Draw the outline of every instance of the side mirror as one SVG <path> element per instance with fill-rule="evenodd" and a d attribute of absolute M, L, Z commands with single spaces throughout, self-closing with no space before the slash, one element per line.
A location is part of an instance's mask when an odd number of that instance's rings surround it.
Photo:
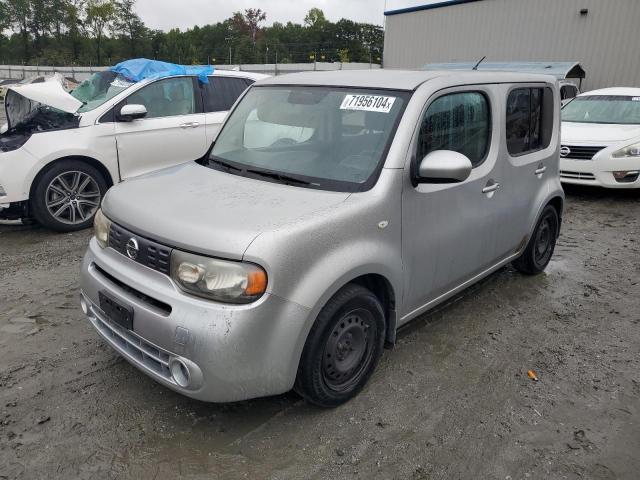
<path fill-rule="evenodd" d="M 437 150 L 431 152 L 425 156 L 419 164 L 418 173 L 418 183 L 453 183 L 462 182 L 470 176 L 473 167 L 469 158 L 462 154 L 454 151 L 444 150 Z"/>
<path fill-rule="evenodd" d="M 145 106 L 140 104 L 132 104 L 128 105 L 125 105 L 122 107 L 118 116 L 119 120 L 129 122 L 138 119 L 144 118 L 147 114 L 147 110 Z"/>

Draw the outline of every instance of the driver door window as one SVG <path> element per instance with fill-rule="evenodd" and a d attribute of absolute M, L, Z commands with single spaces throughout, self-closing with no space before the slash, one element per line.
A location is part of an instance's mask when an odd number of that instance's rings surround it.
<path fill-rule="evenodd" d="M 426 112 L 420 128 L 417 155 L 418 162 L 429 153 L 436 150 L 451 150 L 463 154 L 469 158 L 474 168 L 480 165 L 486 157 L 490 140 L 491 128 L 489 108 L 487 99 L 481 92 L 464 92 L 445 95 L 435 100 L 429 107 Z"/>
<path fill-rule="evenodd" d="M 179 77 L 157 81 L 143 88 L 129 96 L 127 100 L 127 104 L 140 104 L 145 106 L 148 112 L 146 118 L 156 118 L 195 114 L 196 108 L 193 84 L 191 77 Z"/>

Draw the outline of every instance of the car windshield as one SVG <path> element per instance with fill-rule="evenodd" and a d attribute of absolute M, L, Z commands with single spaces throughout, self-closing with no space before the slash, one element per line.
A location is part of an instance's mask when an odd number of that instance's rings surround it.
<path fill-rule="evenodd" d="M 362 191 L 370 188 L 375 181 L 409 95 L 407 92 L 350 88 L 304 87 L 253 87 L 245 96 L 230 116 L 213 146 L 208 165 L 231 173 L 312 188 L 339 191 Z"/>
<path fill-rule="evenodd" d="M 94 74 L 75 88 L 71 93 L 72 96 L 81 101 L 84 105 L 77 111 L 81 113 L 95 109 L 128 88 L 134 84 L 121 75 L 110 71 L 102 71 Z"/>
<path fill-rule="evenodd" d="M 594 95 L 592 96 L 579 96 L 565 106 L 562 110 L 562 120 L 567 122 L 586 123 L 615 124 L 640 124 L 640 97 L 604 95 Z"/>

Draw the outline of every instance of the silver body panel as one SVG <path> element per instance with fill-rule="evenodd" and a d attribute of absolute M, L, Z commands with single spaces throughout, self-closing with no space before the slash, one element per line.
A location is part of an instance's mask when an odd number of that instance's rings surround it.
<path fill-rule="evenodd" d="M 268 280 L 267 292 L 260 300 L 240 307 L 199 299 L 182 292 L 170 277 L 149 269 L 108 248 L 102 250 L 93 239 L 82 266 L 82 291 L 93 308 L 98 308 L 98 292 L 106 290 L 135 309 L 134 334 L 171 355 L 192 361 L 202 371 L 203 387 L 196 391 L 187 390 L 149 371 L 140 361 L 124 356 L 161 383 L 194 398 L 219 402 L 281 393 L 293 387 L 298 364 L 309 330 L 326 301 L 347 283 L 361 276 L 375 274 L 386 279 L 396 303 L 388 321 L 397 328 L 513 259 L 522 251 L 542 209 L 552 198 L 564 199 L 558 176 L 559 142 L 559 107 L 553 114 L 553 134 L 548 148 L 513 159 L 507 152 L 504 124 L 508 90 L 517 85 L 547 86 L 553 90 L 555 105 L 561 104 L 555 80 L 545 76 L 502 73 L 396 72 L 383 71 L 364 75 L 358 72 L 282 76 L 259 83 L 403 88 L 415 90 L 404 112 L 378 180 L 370 190 L 357 193 L 329 192 L 248 179 L 190 163 L 118 185 L 108 192 L 103 203 L 104 214 L 114 222 L 155 241 L 195 253 L 256 263 L 266 269 Z M 492 136 L 486 160 L 462 183 L 413 185 L 410 173 L 420 120 L 429 104 L 444 93 L 467 90 L 484 92 L 491 104 Z M 130 288 L 170 305 L 171 314 L 162 315 L 100 274 L 100 268 Z"/>

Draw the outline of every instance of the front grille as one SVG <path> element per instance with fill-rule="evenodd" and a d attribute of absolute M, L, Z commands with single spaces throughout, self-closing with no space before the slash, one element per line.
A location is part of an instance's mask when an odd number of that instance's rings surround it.
<path fill-rule="evenodd" d="M 137 298 L 144 303 L 155 308 L 158 312 L 164 316 L 169 316 L 172 311 L 172 307 L 167 304 L 149 296 L 133 288 L 111 275 L 94 263 L 93 266 L 97 272 L 116 286 L 133 296 Z"/>
<path fill-rule="evenodd" d="M 106 339 L 120 351 L 128 356 L 144 368 L 153 372 L 159 375 L 169 382 L 174 383 L 169 368 L 169 362 L 171 354 L 151 344 L 132 332 L 111 321 L 104 313 L 103 311 L 94 305 L 90 305 L 90 319 L 94 325 Z"/>
<path fill-rule="evenodd" d="M 584 146 L 566 145 L 562 145 L 562 149 L 568 148 L 571 151 L 566 155 L 563 158 L 578 160 L 592 160 L 595 155 L 606 147 L 602 146 Z"/>
<path fill-rule="evenodd" d="M 590 173 L 582 172 L 560 171 L 560 177 L 569 179 L 590 180 L 595 181 L 595 177 L 594 174 Z"/>
<path fill-rule="evenodd" d="M 131 258 L 127 253 L 127 244 L 131 239 L 135 239 L 138 245 L 138 254 L 133 260 L 156 271 L 169 275 L 170 271 L 170 258 L 172 249 L 156 242 L 152 241 L 133 233 L 118 225 L 112 223 L 110 228 L 109 237 L 109 246 L 129 258 Z"/>

